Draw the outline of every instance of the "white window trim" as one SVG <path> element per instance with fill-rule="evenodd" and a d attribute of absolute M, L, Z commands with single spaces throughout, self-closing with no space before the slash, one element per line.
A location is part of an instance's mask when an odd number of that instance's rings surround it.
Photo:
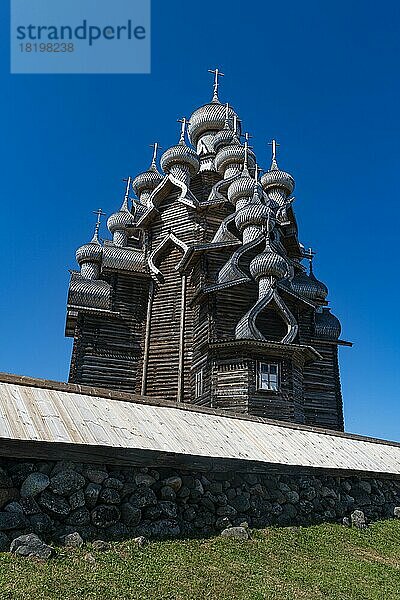
<path fill-rule="evenodd" d="M 257 390 L 265 392 L 278 392 L 280 389 L 280 364 L 277 362 L 272 362 L 258 361 L 257 366 Z M 264 365 L 268 367 L 268 387 L 263 387 L 261 375 L 262 375 L 262 366 Z M 276 367 L 276 387 L 272 387 L 270 380 L 271 376 L 270 369 L 271 366 Z"/>
<path fill-rule="evenodd" d="M 195 376 L 195 398 L 198 398 L 202 396 L 204 392 L 204 367 L 201 367 L 200 369 L 196 371 Z"/>

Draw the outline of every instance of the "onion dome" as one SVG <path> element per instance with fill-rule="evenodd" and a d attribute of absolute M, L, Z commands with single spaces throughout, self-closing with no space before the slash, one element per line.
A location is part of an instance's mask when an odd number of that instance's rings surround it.
<path fill-rule="evenodd" d="M 255 186 L 258 186 L 259 184 L 255 182 L 254 178 L 250 176 L 250 175 L 246 165 L 240 177 L 239 177 L 229 186 L 228 191 L 228 199 L 232 202 L 236 204 L 239 200 L 246 198 L 252 197 L 255 191 Z"/>
<path fill-rule="evenodd" d="M 138 174 L 132 182 L 132 187 L 136 195 L 139 197 L 145 192 L 151 193 L 160 183 L 163 179 L 163 176 L 158 170 L 155 163 L 153 162 L 148 170 Z"/>
<path fill-rule="evenodd" d="M 276 252 L 275 252 L 271 246 L 269 238 L 267 236 L 265 250 L 251 261 L 250 268 L 251 275 L 257 280 L 266 277 L 272 277 L 277 280 L 282 279 L 287 275 L 288 269 L 288 265 L 285 259 Z"/>
<path fill-rule="evenodd" d="M 337 317 L 330 312 L 330 308 L 323 308 L 321 312 L 317 312 L 315 316 L 315 332 L 316 336 L 328 339 L 333 339 L 337 340 L 341 333 L 341 326 L 340 322 Z"/>
<path fill-rule="evenodd" d="M 134 222 L 134 218 L 128 207 L 126 198 L 119 211 L 118 211 L 110 216 L 107 221 L 107 226 L 112 235 L 117 231 L 125 231 L 128 227 L 132 227 Z"/>
<path fill-rule="evenodd" d="M 235 222 L 237 229 L 241 232 L 247 227 L 253 226 L 264 227 L 268 224 L 268 231 L 271 231 L 274 225 L 274 221 L 271 218 L 271 210 L 266 205 L 261 203 L 259 199 L 253 199 L 253 200 L 237 211 L 235 217 Z M 253 179 L 253 187 L 256 185 Z"/>
<path fill-rule="evenodd" d="M 178 144 L 166 150 L 161 157 L 161 167 L 167 174 L 174 165 L 180 166 L 188 168 L 190 175 L 193 176 L 198 172 L 200 165 L 199 159 L 196 152 L 191 148 L 185 144 L 185 143 L 182 139 Z"/>
<path fill-rule="evenodd" d="M 102 255 L 102 247 L 99 241 L 97 231 L 90 242 L 84 245 L 77 249 L 76 254 L 76 260 L 80 266 L 85 263 L 101 263 Z"/>
<path fill-rule="evenodd" d="M 224 128 L 226 110 L 225 105 L 221 104 L 218 99 L 213 101 L 202 106 L 194 111 L 190 118 L 190 124 L 188 128 L 188 133 L 191 144 L 196 147 L 201 136 L 208 133 L 215 134 Z M 236 116 L 237 116 L 234 110 L 229 106 L 228 116 L 231 121 Z"/>
<path fill-rule="evenodd" d="M 294 179 L 290 174 L 279 169 L 275 158 L 273 158 L 272 163 L 270 168 L 261 178 L 261 182 L 265 191 L 271 188 L 280 188 L 284 190 L 287 195 L 289 195 L 293 192 L 295 185 Z"/>
<path fill-rule="evenodd" d="M 214 152 L 218 152 L 222 147 L 230 145 L 234 140 L 237 134 L 228 126 L 230 125 L 225 125 L 223 129 L 216 134 L 213 139 L 213 146 Z"/>
<path fill-rule="evenodd" d="M 291 286 L 294 292 L 314 302 L 325 302 L 328 292 L 327 287 L 314 276 L 311 264 L 310 267 L 310 274 L 303 272 L 297 274 L 291 281 Z"/>
<path fill-rule="evenodd" d="M 216 169 L 222 176 L 228 168 L 243 164 L 245 160 L 245 148 L 240 142 L 236 134 L 234 134 L 232 144 L 222 147 L 218 152 L 215 158 L 214 163 Z M 249 148 L 248 153 L 248 165 L 252 170 L 255 166 L 256 158 L 253 152 Z"/>

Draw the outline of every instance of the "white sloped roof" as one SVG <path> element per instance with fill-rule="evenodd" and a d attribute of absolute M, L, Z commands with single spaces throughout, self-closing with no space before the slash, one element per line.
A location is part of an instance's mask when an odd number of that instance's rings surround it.
<path fill-rule="evenodd" d="M 100 446 L 108 448 L 155 452 L 215 459 L 239 460 L 265 464 L 344 470 L 400 475 L 400 444 L 366 438 L 248 417 L 227 416 L 205 409 L 174 404 L 134 397 L 128 401 L 113 399 L 116 393 L 90 389 L 88 394 L 62 390 L 76 390 L 80 387 L 57 384 L 35 380 L 25 380 L 23 384 L 10 382 L 12 376 L 3 376 L 7 381 L 0 382 L 0 446 L 10 440 L 25 442 L 43 442 L 71 444 L 79 448 Z"/>

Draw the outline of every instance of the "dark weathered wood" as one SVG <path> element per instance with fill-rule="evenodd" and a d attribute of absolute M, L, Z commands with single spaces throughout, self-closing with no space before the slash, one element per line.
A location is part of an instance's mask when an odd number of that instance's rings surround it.
<path fill-rule="evenodd" d="M 149 271 L 140 273 L 109 269 L 100 276 L 112 286 L 112 309 L 108 315 L 74 307 L 78 314 L 70 321 L 76 323 L 69 381 L 78 383 L 137 393 L 240 413 L 343 431 L 343 415 L 338 358 L 338 345 L 346 342 L 319 339 L 315 335 L 316 304 L 291 292 L 282 284 L 278 291 L 298 323 L 299 331 L 293 348 L 244 346 L 235 339 L 235 328 L 240 320 L 258 300 L 258 289 L 249 272 L 250 262 L 263 250 L 259 242 L 238 258 L 241 271 L 249 276 L 249 282 L 218 287 L 218 275 L 241 245 L 239 230 L 235 239 L 214 246 L 211 241 L 224 219 L 236 210 L 229 201 L 208 202 L 209 193 L 220 177 L 217 173 L 205 171 L 192 178 L 190 188 L 200 205 L 194 206 L 178 201 L 179 191 L 173 187 L 147 219 L 141 230 L 127 241 L 130 246 L 144 249 L 147 257 L 160 247 L 154 263 L 162 276 Z M 279 342 L 286 333 L 285 322 L 273 308 L 267 308 L 257 317 L 257 328 L 268 341 Z M 278 225 L 280 241 L 289 259 L 299 260 L 301 256 L 294 213 L 289 207 L 287 224 Z M 260 362 L 278 362 L 281 378 L 279 393 L 258 390 L 257 371 Z M 196 373 L 202 370 L 203 387 L 196 397 Z M 299 347 L 312 346 L 316 351 L 313 357 Z M 215 342 L 232 342 L 231 348 L 216 347 Z M 167 240 L 172 232 L 179 244 Z"/>
<path fill-rule="evenodd" d="M 104 446 L 89 446 L 58 443 L 49 443 L 29 441 L 2 440 L 0 446 L 0 457 L 22 459 L 48 460 L 50 455 L 54 460 L 69 460 L 75 462 L 84 462 L 94 464 L 104 464 L 120 466 L 147 467 L 163 467 L 180 469 L 184 471 L 254 473 L 277 474 L 317 474 L 321 471 L 324 475 L 341 476 L 359 476 L 361 472 L 353 470 L 310 468 L 272 463 L 265 463 L 243 460 L 239 458 L 231 459 L 212 458 L 182 454 L 130 449 L 112 448 Z M 388 474 L 364 471 L 362 476 L 368 476 L 378 479 L 386 479 Z M 400 480 L 400 475 L 390 474 L 390 480 Z"/>

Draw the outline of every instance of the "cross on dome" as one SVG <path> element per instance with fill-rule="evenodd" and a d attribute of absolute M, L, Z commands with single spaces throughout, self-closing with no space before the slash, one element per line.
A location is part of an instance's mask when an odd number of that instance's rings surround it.
<path fill-rule="evenodd" d="M 276 161 L 277 151 L 277 147 L 281 146 L 280 145 L 275 139 L 272 139 L 268 144 L 272 149 L 272 161 Z"/>
<path fill-rule="evenodd" d="M 221 71 L 217 68 L 213 69 L 215 70 L 208 70 L 208 72 L 214 74 L 213 99 L 212 97 L 212 102 L 219 102 L 218 92 L 219 86 L 219 77 L 225 76 L 224 75 L 224 73 L 220 72 Z"/>
<path fill-rule="evenodd" d="M 182 118 L 177 120 L 177 122 L 181 123 L 181 131 L 179 143 L 184 143 L 185 138 L 186 128 L 191 123 L 184 117 Z"/>
<path fill-rule="evenodd" d="M 93 211 L 93 214 L 97 215 L 97 220 L 95 225 L 95 229 L 93 239 L 97 239 L 98 238 L 99 228 L 100 230 L 101 218 L 102 216 L 106 216 L 106 213 L 103 212 L 101 208 L 100 208 L 96 210 L 98 211 Z"/>
<path fill-rule="evenodd" d="M 124 178 L 122 182 L 126 182 L 126 187 L 124 199 L 127 203 L 127 201 L 129 197 L 129 192 L 132 180 L 133 179 L 129 176 L 128 178 Z"/>
<path fill-rule="evenodd" d="M 158 151 L 161 147 L 158 142 L 155 142 L 155 143 L 148 145 L 153 148 L 153 154 L 151 164 L 151 166 L 156 166 L 157 155 Z"/>

